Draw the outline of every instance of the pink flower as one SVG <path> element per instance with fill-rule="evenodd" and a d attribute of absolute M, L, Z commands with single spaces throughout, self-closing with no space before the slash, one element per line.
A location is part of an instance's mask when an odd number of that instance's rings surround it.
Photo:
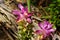
<path fill-rule="evenodd" d="M 31 18 L 29 18 L 33 15 L 30 13 L 28 13 L 28 11 L 27 7 L 23 7 L 20 3 L 18 6 L 20 10 L 13 10 L 13 14 L 17 16 L 17 21 L 24 20 L 25 20 L 30 23 L 31 23 Z"/>
<path fill-rule="evenodd" d="M 40 22 L 38 24 L 41 29 L 40 30 L 36 30 L 37 35 L 38 34 L 42 34 L 44 39 L 46 37 L 48 36 L 52 34 L 50 33 L 52 33 L 56 30 L 52 28 L 54 26 L 52 24 L 45 20 L 46 21 Z"/>

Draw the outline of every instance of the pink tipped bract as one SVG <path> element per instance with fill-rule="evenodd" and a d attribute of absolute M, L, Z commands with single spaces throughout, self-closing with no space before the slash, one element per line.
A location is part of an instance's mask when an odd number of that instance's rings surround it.
<path fill-rule="evenodd" d="M 17 21 L 24 20 L 25 20 L 30 23 L 31 23 L 31 18 L 29 18 L 33 15 L 30 13 L 28 13 L 28 8 L 23 6 L 20 4 L 18 4 L 18 6 L 20 10 L 13 10 L 12 13 L 17 16 Z"/>

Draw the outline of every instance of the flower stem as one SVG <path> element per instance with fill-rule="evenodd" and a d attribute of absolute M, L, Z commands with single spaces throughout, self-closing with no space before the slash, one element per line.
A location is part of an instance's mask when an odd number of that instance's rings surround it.
<path fill-rule="evenodd" d="M 30 0 L 27 0 L 28 10 L 29 14 L 31 10 L 30 7 Z"/>

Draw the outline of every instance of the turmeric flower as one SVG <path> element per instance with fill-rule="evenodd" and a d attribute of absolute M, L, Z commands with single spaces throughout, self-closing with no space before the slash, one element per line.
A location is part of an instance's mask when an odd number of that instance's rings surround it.
<path fill-rule="evenodd" d="M 33 15 L 30 13 L 28 13 L 28 11 L 27 7 L 23 7 L 20 3 L 18 6 L 19 10 L 13 10 L 13 14 L 17 16 L 17 22 L 22 21 L 20 20 L 24 20 L 30 23 L 31 23 L 31 18 L 29 18 Z"/>
<path fill-rule="evenodd" d="M 37 28 L 36 33 L 38 34 L 42 34 L 43 35 L 43 39 L 44 38 L 48 36 L 52 34 L 50 33 L 52 33 L 56 30 L 54 29 L 53 28 L 53 24 L 52 24 L 45 20 L 46 21 L 40 22 L 38 24 L 41 29 L 39 31 Z"/>

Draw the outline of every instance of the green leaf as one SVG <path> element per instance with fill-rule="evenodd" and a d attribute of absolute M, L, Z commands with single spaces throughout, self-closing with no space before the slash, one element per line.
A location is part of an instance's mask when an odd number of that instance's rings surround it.
<path fill-rule="evenodd" d="M 60 3 L 57 5 L 60 6 Z"/>
<path fill-rule="evenodd" d="M 60 2 L 60 0 L 57 0 L 57 2 Z"/>
<path fill-rule="evenodd" d="M 53 7 L 57 4 L 50 4 L 50 7 Z"/>

